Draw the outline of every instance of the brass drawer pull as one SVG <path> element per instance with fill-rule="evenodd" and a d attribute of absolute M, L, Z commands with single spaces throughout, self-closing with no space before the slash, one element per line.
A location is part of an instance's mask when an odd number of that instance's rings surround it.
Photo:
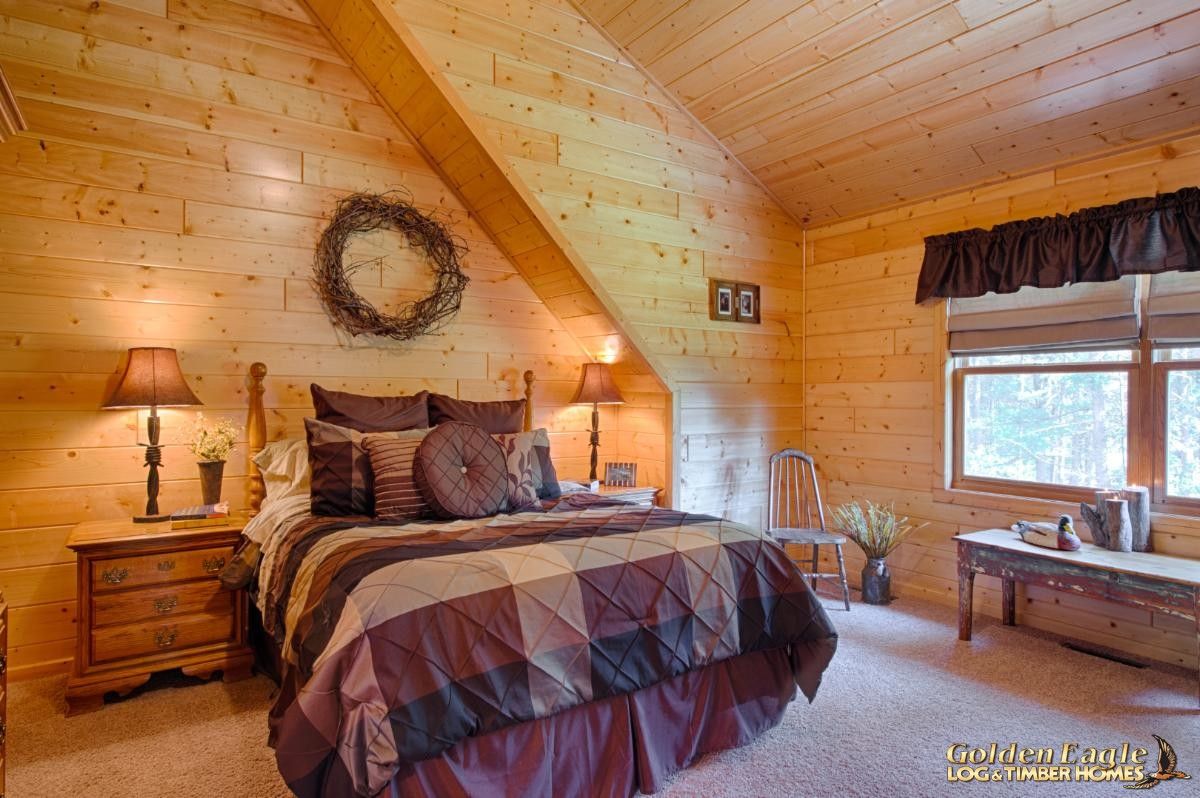
<path fill-rule="evenodd" d="M 102 571 L 101 578 L 106 583 L 115 585 L 123 582 L 129 576 L 130 572 L 128 568 L 113 568 Z"/>
<path fill-rule="evenodd" d="M 157 563 L 157 569 L 161 572 L 169 572 L 175 568 L 175 560 L 164 560 Z"/>
<path fill-rule="evenodd" d="M 211 574 L 217 573 L 223 569 L 226 562 L 224 557 L 218 557 L 220 558 L 203 559 L 203 569 L 206 573 Z"/>
<path fill-rule="evenodd" d="M 154 599 L 153 604 L 155 610 L 157 614 L 165 614 L 170 612 L 178 606 L 178 596 L 168 596 Z"/>
<path fill-rule="evenodd" d="M 176 639 L 177 635 L 177 628 L 167 628 L 165 627 L 156 631 L 154 639 L 157 646 L 164 649 L 172 646 Z"/>

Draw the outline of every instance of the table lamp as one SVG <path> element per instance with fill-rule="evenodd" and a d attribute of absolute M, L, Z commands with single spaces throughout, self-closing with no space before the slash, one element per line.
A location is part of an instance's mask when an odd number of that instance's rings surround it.
<path fill-rule="evenodd" d="M 597 473 L 599 438 L 599 404 L 623 404 L 624 400 L 614 381 L 609 363 L 596 362 L 583 365 L 580 384 L 571 404 L 592 404 L 592 422 L 590 442 L 591 452 L 589 481 L 593 482 L 597 481 Z"/>
<path fill-rule="evenodd" d="M 178 363 L 176 350 L 162 347 L 129 348 L 127 365 L 115 389 L 103 407 L 107 409 L 124 409 L 149 408 L 150 412 L 147 422 L 148 440 L 145 455 L 145 464 L 148 468 L 146 512 L 144 516 L 133 516 L 135 523 L 152 523 L 166 520 L 169 516 L 160 514 L 158 504 L 159 482 L 158 468 L 162 464 L 161 449 L 159 445 L 160 425 L 157 408 L 201 405 L 185 382 Z"/>

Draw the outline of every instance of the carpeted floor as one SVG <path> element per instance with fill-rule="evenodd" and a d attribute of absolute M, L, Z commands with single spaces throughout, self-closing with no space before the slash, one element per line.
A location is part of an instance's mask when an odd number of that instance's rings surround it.
<path fill-rule="evenodd" d="M 990 783 L 986 785 L 947 783 L 946 750 L 953 742 L 1061 747 L 1067 741 L 1104 748 L 1126 741 L 1153 748 L 1152 733 L 1171 741 L 1179 755 L 1179 768 L 1200 777 L 1200 711 L 1197 706 L 1195 674 L 1159 666 L 1140 670 L 1064 649 L 1055 638 L 977 618 L 974 642 L 958 643 L 952 610 L 907 599 L 883 608 L 855 604 L 849 614 L 826 601 L 842 639 L 815 704 L 794 703 L 782 724 L 749 746 L 711 756 L 676 777 L 661 794 L 665 796 L 927 796 L 1090 796 L 1124 794 L 1116 784 Z M 267 798 L 289 794 L 276 775 L 271 751 L 265 746 L 266 714 L 273 685 L 261 677 L 239 683 L 157 687 L 93 713 L 69 719 L 63 717 L 62 677 L 13 684 L 8 716 L 8 793 L 19 798 L 72 795 Z M 1159 798 L 1196 794 L 1194 781 L 1162 784 Z"/>

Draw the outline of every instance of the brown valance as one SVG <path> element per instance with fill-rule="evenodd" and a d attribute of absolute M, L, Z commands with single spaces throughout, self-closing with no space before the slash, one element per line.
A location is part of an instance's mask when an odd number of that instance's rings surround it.
<path fill-rule="evenodd" d="M 989 292 L 1006 295 L 1026 286 L 1049 288 L 1075 283 L 1112 281 L 1129 274 L 1152 274 L 1171 271 L 1200 271 L 1200 188 L 1190 187 L 1168 194 L 1129 200 L 1112 205 L 1086 209 L 1069 214 L 1010 222 L 985 230 L 979 228 L 925 238 L 925 255 L 915 297 L 918 303 L 931 299 L 979 297 Z"/>

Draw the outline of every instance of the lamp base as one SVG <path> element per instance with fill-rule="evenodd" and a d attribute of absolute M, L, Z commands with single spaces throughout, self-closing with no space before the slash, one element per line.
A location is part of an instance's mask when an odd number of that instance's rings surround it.
<path fill-rule="evenodd" d="M 134 516 L 132 519 L 133 523 L 160 523 L 170 519 L 170 514 L 160 514 L 162 515 L 144 516 Z"/>

